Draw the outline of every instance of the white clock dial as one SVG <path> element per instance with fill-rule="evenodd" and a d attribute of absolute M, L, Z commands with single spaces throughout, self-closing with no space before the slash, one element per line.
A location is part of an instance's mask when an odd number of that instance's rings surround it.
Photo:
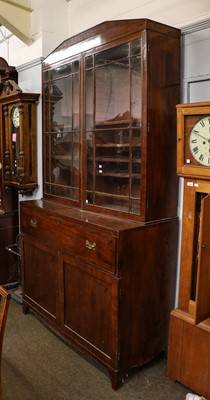
<path fill-rule="evenodd" d="M 210 115 L 200 119 L 193 127 L 190 134 L 189 140 L 189 144 L 190 150 L 192 154 L 196 161 L 205 166 L 210 166 Z"/>
<path fill-rule="evenodd" d="M 20 115 L 18 107 L 13 107 L 11 115 L 12 120 L 14 127 L 18 128 L 20 124 Z"/>

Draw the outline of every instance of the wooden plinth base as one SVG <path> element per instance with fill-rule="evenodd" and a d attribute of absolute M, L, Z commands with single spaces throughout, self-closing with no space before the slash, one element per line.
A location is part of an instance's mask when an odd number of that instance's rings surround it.
<path fill-rule="evenodd" d="M 178 381 L 198 394 L 205 397 L 210 400 L 210 318 L 197 325 L 193 324 L 193 319 L 188 314 L 178 310 L 172 310 L 170 318 L 169 345 L 168 347 L 167 376 L 174 381 Z"/>

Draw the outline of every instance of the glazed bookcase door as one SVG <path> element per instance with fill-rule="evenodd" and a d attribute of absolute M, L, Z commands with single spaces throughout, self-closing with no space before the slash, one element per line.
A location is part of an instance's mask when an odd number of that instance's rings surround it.
<path fill-rule="evenodd" d="M 93 206 L 136 214 L 140 214 L 141 172 L 141 76 L 141 38 L 120 45 L 85 57 L 86 116 L 86 127 L 85 131 L 86 145 L 86 179 L 85 202 L 87 206 Z"/>
<path fill-rule="evenodd" d="M 79 184 L 80 162 L 80 133 L 79 110 L 80 86 L 80 64 L 79 60 L 73 60 L 67 64 L 56 67 L 44 73 L 44 150 L 45 148 L 44 191 L 46 197 L 67 199 L 77 203 L 79 200 Z"/>

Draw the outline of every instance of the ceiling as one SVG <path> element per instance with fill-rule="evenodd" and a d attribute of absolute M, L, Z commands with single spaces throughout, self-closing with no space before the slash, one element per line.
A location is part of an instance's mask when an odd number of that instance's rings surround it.
<path fill-rule="evenodd" d="M 32 44 L 31 27 L 31 11 L 32 13 L 31 4 L 31 0 L 0 0 L 0 24 L 6 28 L 26 44 Z M 5 32 L 1 29 L 0 33 L 1 33 L 2 38 L 9 33 Z"/>

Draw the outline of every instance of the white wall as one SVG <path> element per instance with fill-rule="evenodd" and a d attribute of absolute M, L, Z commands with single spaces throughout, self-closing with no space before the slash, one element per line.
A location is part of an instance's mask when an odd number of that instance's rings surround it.
<path fill-rule="evenodd" d="M 31 17 L 31 23 L 33 42 L 29 47 L 14 36 L 9 39 L 6 44 L 0 42 L 0 54 L 7 60 L 10 65 L 18 66 L 35 59 L 39 57 L 45 57 L 61 43 L 65 39 L 92 26 L 107 20 L 135 18 L 148 18 L 180 28 L 193 23 L 210 18 L 210 0 L 130 0 L 129 2 L 124 0 L 58 0 L 31 0 L 31 4 L 33 11 Z"/>
<path fill-rule="evenodd" d="M 210 55 L 209 51 L 210 45 L 210 20 L 198 24 L 194 24 L 187 29 L 183 29 L 182 50 L 182 102 L 207 101 L 210 100 Z"/>
<path fill-rule="evenodd" d="M 148 18 L 180 28 L 193 22 L 199 21 L 210 17 L 210 4 L 209 0 L 145 0 L 133 0 L 127 1 L 123 0 L 71 0 L 69 3 L 69 8 L 70 34 L 72 35 L 87 28 L 105 20 L 136 18 Z"/>

